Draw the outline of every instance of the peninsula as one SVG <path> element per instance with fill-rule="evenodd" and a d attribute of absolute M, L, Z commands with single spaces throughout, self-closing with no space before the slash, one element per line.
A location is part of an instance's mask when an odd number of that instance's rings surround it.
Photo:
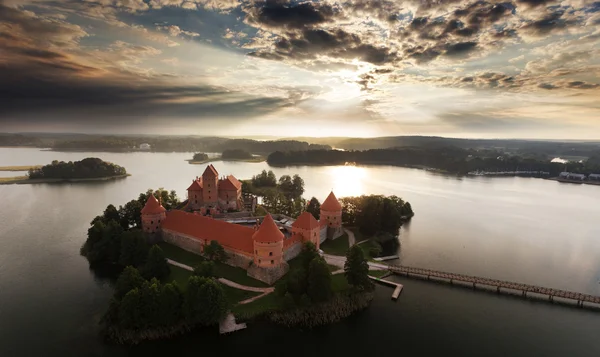
<path fill-rule="evenodd" d="M 12 177 L 0 178 L 0 184 L 22 184 L 45 183 L 68 182 L 95 181 L 111 180 L 129 176 L 124 167 L 108 162 L 106 162 L 98 158 L 87 158 L 80 161 L 68 162 L 54 160 L 51 164 L 42 166 L 41 165 L 27 166 L 17 166 L 1 167 L 0 171 L 27 171 L 27 175 L 24 175 Z"/>

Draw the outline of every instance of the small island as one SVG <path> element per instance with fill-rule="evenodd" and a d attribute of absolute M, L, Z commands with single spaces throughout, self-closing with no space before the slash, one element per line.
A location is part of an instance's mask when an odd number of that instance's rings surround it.
<path fill-rule="evenodd" d="M 44 183 L 69 182 L 92 181 L 112 180 L 129 176 L 124 167 L 96 158 L 87 158 L 80 161 L 68 162 L 54 160 L 51 164 L 42 166 L 38 165 L 32 166 L 13 166 L 0 168 L 3 171 L 28 171 L 27 176 L 21 176 L 0 178 L 0 184 L 21 184 Z"/>
<path fill-rule="evenodd" d="M 220 156 L 210 158 L 206 153 L 195 153 L 192 159 L 187 161 L 191 164 L 203 164 L 215 161 L 231 161 L 254 162 L 262 162 L 266 160 L 265 156 L 254 155 L 248 151 L 241 149 L 227 149 L 222 152 Z"/>

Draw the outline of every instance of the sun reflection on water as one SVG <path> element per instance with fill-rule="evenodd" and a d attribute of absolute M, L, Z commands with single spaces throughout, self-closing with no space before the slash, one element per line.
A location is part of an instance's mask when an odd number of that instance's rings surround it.
<path fill-rule="evenodd" d="M 331 176 L 332 188 L 337 197 L 357 196 L 365 194 L 365 184 L 369 174 L 367 169 L 355 166 L 332 166 L 334 167 L 329 167 L 327 173 Z"/>

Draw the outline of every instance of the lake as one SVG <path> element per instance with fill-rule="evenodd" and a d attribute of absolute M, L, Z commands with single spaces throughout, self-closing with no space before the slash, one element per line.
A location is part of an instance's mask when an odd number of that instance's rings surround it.
<path fill-rule="evenodd" d="M 370 308 L 341 323 L 307 332 L 256 323 L 246 330 L 229 336 L 217 336 L 214 331 L 193 333 L 173 340 L 147 343 L 134 347 L 108 346 L 99 338 L 97 324 L 112 294 L 109 282 L 91 272 L 85 259 L 78 254 L 91 220 L 109 204 L 123 204 L 149 188 L 175 189 L 182 198 L 192 179 L 202 174 L 206 165 L 190 165 L 184 160 L 192 157 L 192 153 L 111 153 L 57 152 L 26 148 L 0 148 L 0 166 L 46 164 L 54 160 L 74 161 L 92 156 L 124 166 L 132 176 L 122 180 L 92 183 L 17 185 L 0 185 L 0 335 L 0 356 L 121 356 L 196 355 L 219 348 L 224 355 L 256 351 L 277 354 L 283 350 L 290 355 L 355 355 L 361 352 L 375 354 L 485 356 L 599 356 L 600 352 L 597 331 L 600 314 L 596 312 L 397 277 L 406 286 L 397 302 L 390 302 L 391 288 L 377 287 L 375 300 Z M 305 198 L 316 197 L 322 201 L 332 188 L 338 197 L 365 194 L 398 195 L 411 203 L 416 215 L 400 232 L 400 264 L 527 283 L 600 295 L 600 186 L 567 184 L 532 178 L 454 178 L 420 170 L 383 166 L 356 167 L 352 166 L 271 168 L 265 163 L 213 162 L 220 175 L 232 174 L 241 179 L 248 178 L 264 169 L 272 169 L 277 176 L 298 173 L 305 181 Z"/>

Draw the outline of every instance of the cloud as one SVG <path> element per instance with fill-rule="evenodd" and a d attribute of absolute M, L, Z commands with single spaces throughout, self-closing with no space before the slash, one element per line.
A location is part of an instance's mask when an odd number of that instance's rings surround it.
<path fill-rule="evenodd" d="M 190 37 L 196 37 L 200 36 L 200 34 L 192 31 L 188 31 L 182 30 L 179 26 L 175 25 L 160 25 L 156 28 L 167 32 L 173 37 L 177 37 L 181 35 L 184 35 Z"/>
<path fill-rule="evenodd" d="M 263 2 L 254 2 L 249 6 L 245 8 L 247 15 L 246 20 L 250 23 L 275 29 L 299 29 L 306 28 L 325 23 L 331 21 L 336 14 L 335 8 L 326 4 L 308 2 L 304 2 L 297 4 L 291 4 L 278 0 L 267 0 Z"/>

